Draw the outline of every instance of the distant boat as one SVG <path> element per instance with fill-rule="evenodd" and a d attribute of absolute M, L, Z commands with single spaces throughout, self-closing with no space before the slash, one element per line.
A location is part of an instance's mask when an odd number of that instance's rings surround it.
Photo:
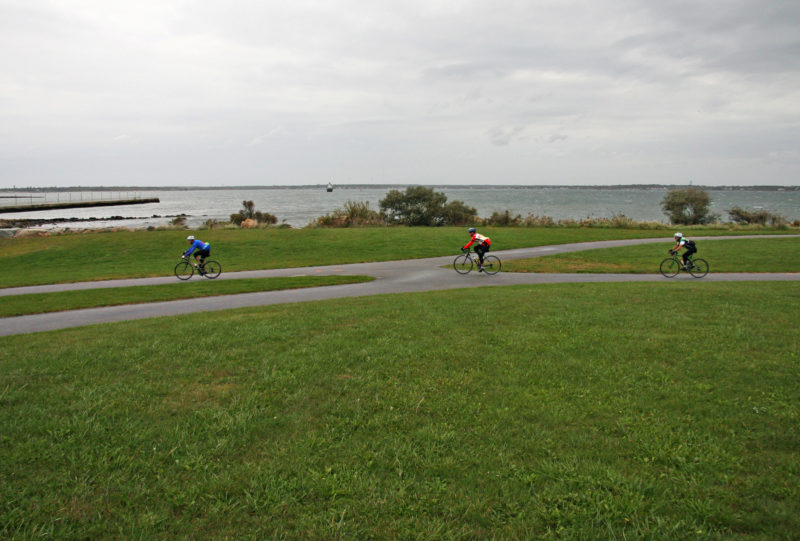
<path fill-rule="evenodd" d="M 333 191 L 333 187 L 332 183 L 329 182 L 326 188 L 327 193 L 328 192 L 332 192 Z"/>

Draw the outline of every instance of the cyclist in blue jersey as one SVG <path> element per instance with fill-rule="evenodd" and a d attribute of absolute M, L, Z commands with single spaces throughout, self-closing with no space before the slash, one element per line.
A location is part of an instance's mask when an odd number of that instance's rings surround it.
<path fill-rule="evenodd" d="M 180 256 L 183 258 L 189 257 L 194 251 L 193 255 L 197 263 L 195 265 L 200 274 L 204 274 L 205 270 L 204 266 L 205 260 L 210 254 L 210 244 L 197 239 L 193 235 L 189 235 L 186 240 L 190 243 L 190 247 Z"/>

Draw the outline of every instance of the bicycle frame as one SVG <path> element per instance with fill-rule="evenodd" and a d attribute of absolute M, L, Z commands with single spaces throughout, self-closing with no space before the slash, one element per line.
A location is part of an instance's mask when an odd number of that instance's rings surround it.
<path fill-rule="evenodd" d="M 493 275 L 500 271 L 502 263 L 498 257 L 490 254 L 485 254 L 484 260 L 482 265 L 477 254 L 471 251 L 465 250 L 461 255 L 457 256 L 452 265 L 458 274 L 467 274 L 471 271 L 473 267 L 479 267 L 479 272 L 484 272 L 488 275 Z M 468 261 L 468 266 L 465 265 Z"/>
<path fill-rule="evenodd" d="M 659 266 L 660 271 L 665 277 L 670 278 L 676 276 L 682 271 L 687 272 L 696 278 L 702 278 L 708 273 L 709 267 L 707 262 L 699 257 L 696 261 L 692 253 L 686 257 L 687 264 L 684 267 L 683 258 L 677 253 L 673 253 L 672 257 L 664 259 Z"/>
<path fill-rule="evenodd" d="M 176 276 L 181 280 L 189 280 L 196 272 L 201 276 L 210 279 L 218 277 L 221 272 L 221 266 L 218 261 L 212 260 L 206 257 L 201 267 L 199 262 L 195 262 L 191 261 L 191 256 L 187 257 L 182 257 L 180 261 L 176 264 L 174 272 Z"/>

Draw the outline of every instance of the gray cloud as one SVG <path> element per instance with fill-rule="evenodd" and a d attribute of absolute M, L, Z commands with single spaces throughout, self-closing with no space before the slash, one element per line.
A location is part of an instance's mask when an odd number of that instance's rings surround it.
<path fill-rule="evenodd" d="M 589 2 L 454 2 L 446 0 L 395 2 L 240 0 L 236 2 L 142 0 L 138 2 L 87 0 L 78 3 L 8 0 L 0 2 L 0 185 L 106 184 L 305 184 L 334 176 L 355 182 L 524 183 L 684 182 L 689 176 L 698 184 L 797 184 L 800 173 L 800 59 L 800 4 L 784 1 L 725 0 L 717 3 L 601 0 Z"/>

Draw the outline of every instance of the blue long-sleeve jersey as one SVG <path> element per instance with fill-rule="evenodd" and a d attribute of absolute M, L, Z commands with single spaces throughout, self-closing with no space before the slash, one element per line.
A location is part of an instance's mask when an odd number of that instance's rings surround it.
<path fill-rule="evenodd" d="M 195 239 L 189 249 L 184 252 L 184 256 L 188 256 L 192 254 L 196 250 L 206 250 L 210 249 L 210 244 L 202 241 L 198 239 Z"/>

